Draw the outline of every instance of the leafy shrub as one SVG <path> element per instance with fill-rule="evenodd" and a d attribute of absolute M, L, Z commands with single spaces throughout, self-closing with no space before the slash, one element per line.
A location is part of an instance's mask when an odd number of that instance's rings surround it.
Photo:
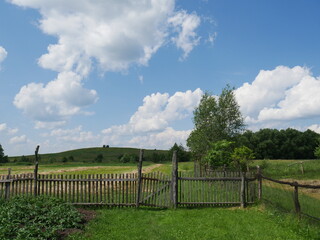
<path fill-rule="evenodd" d="M 80 213 L 71 205 L 64 204 L 62 200 L 50 197 L 44 196 L 32 197 L 34 196 L 18 196 L 6 202 L 0 202 L 0 239 L 4 240 L 9 239 L 24 240 L 35 239 L 39 240 L 46 239 L 58 239 L 58 231 L 68 228 L 73 228 L 78 227 L 81 220 Z"/>

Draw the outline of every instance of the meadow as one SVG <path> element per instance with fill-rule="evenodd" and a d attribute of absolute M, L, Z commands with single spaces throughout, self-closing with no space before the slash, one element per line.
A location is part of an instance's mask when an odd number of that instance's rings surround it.
<path fill-rule="evenodd" d="M 299 219 L 292 213 L 292 188 L 285 188 L 270 184 L 264 187 L 264 193 L 275 205 L 264 201 L 243 209 L 237 207 L 227 208 L 181 208 L 176 210 L 170 209 L 152 209 L 143 207 L 139 209 L 129 208 L 116 208 L 98 207 L 92 208 L 97 214 L 96 218 L 90 222 L 80 233 L 71 234 L 67 239 L 203 239 L 320 239 L 319 222 L 311 222 L 305 218 Z M 39 174 L 97 174 L 120 173 L 132 173 L 137 171 L 137 164 L 132 162 L 126 163 L 119 162 L 118 156 L 122 154 L 121 151 L 115 153 L 112 149 L 102 149 L 110 154 L 108 158 L 104 156 L 104 160 L 100 163 L 92 162 L 89 158 L 98 155 L 101 148 L 97 148 L 88 153 L 84 154 L 84 159 L 72 152 L 72 156 L 77 156 L 73 162 L 65 162 L 61 161 L 50 163 L 50 159 L 59 157 L 55 155 L 40 156 Z M 303 173 L 301 169 L 300 160 L 257 160 L 251 163 L 253 170 L 257 164 L 261 166 L 263 174 L 273 178 L 285 180 L 297 180 L 302 183 L 319 183 L 320 177 L 320 160 L 303 160 Z M 319 192 L 302 192 L 300 199 L 303 210 L 320 214 L 318 209 L 320 196 Z M 12 174 L 27 173 L 33 173 L 33 165 L 14 162 L 12 162 L 0 165 L 0 174 L 6 174 L 8 168 L 12 168 Z M 160 172 L 170 175 L 172 167 L 170 162 L 154 163 L 146 160 L 143 164 L 144 172 Z M 179 171 L 193 172 L 193 162 L 179 162 Z M 58 158 L 70 155 L 69 151 Z M 150 155 L 157 150 L 150 150 Z"/>

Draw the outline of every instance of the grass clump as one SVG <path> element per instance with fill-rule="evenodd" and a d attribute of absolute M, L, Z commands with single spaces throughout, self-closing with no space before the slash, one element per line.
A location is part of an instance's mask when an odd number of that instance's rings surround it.
<path fill-rule="evenodd" d="M 7 239 L 24 240 L 35 239 L 39 240 L 44 239 L 59 239 L 59 231 L 69 228 L 75 228 L 80 226 L 81 219 L 81 215 L 73 206 L 65 204 L 62 200 L 46 196 L 40 196 L 36 197 L 30 196 L 21 196 L 13 198 L 9 201 L 2 201 L 0 204 L 0 239 L 6 240 Z"/>

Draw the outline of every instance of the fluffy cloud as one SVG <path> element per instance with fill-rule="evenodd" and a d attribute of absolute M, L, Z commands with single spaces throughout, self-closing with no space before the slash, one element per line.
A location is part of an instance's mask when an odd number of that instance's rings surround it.
<path fill-rule="evenodd" d="M 314 124 L 308 127 L 308 129 L 309 129 L 320 134 L 320 125 L 318 124 Z"/>
<path fill-rule="evenodd" d="M 77 114 L 87 114 L 80 109 L 97 101 L 97 94 L 95 90 L 90 90 L 83 88 L 80 76 L 72 72 L 63 72 L 58 75 L 56 80 L 50 82 L 46 85 L 39 83 L 31 83 L 21 88 L 20 92 L 15 96 L 14 105 L 28 115 L 39 122 L 57 122 L 57 124 L 71 116 Z M 38 123 L 38 127 L 42 126 Z"/>
<path fill-rule="evenodd" d="M 7 56 L 7 52 L 1 45 L 0 47 L 0 64 L 2 63 Z M 0 71 L 1 69 L 1 65 L 0 66 Z"/>
<path fill-rule="evenodd" d="M 133 115 L 127 124 L 114 126 L 111 127 L 102 131 L 104 138 L 102 142 L 115 145 L 123 144 L 121 145 L 133 146 L 156 147 L 156 145 L 163 147 L 169 147 L 175 142 L 184 143 L 190 132 L 189 130 L 185 131 L 177 131 L 169 127 L 169 123 L 189 117 L 194 109 L 199 103 L 203 93 L 200 89 L 193 90 L 195 91 L 177 92 L 172 96 L 167 93 L 162 94 L 160 93 L 151 94 L 143 99 L 143 103 Z"/>
<path fill-rule="evenodd" d="M 195 46 L 199 43 L 200 39 L 197 35 L 195 31 L 198 27 L 199 26 L 201 21 L 199 17 L 195 14 L 187 14 L 187 12 L 183 10 L 182 10 L 169 19 L 169 23 L 171 23 L 178 34 L 178 36 L 176 37 L 172 37 L 172 41 L 176 44 L 177 47 L 182 49 L 184 52 L 182 59 L 185 59 Z"/>
<path fill-rule="evenodd" d="M 40 57 L 38 62 L 41 67 L 59 72 L 57 79 L 46 85 L 34 83 L 23 86 L 15 98 L 14 105 L 38 122 L 56 121 L 60 122 L 73 115 L 81 112 L 81 108 L 95 102 L 97 98 L 96 92 L 83 88 L 80 82 L 91 71 L 93 64 L 97 63 L 102 71 L 122 71 L 127 69 L 132 65 L 147 65 L 151 57 L 156 53 L 159 48 L 168 43 L 170 38 L 174 35 L 172 39 L 178 48 L 183 49 L 183 58 L 187 57 L 199 41 L 196 31 L 200 24 L 200 18 L 195 13 L 189 14 L 185 10 L 175 11 L 175 0 L 144 0 L 134 1 L 126 0 L 122 1 L 110 0 L 106 1 L 96 0 L 70 0 L 66 1 L 54 0 L 9 0 L 10 2 L 19 6 L 37 9 L 40 13 L 39 28 L 45 33 L 57 37 L 57 43 L 48 46 L 48 52 Z M 139 77 L 142 83 L 144 78 Z"/>
<path fill-rule="evenodd" d="M 235 90 L 236 97 L 242 112 L 246 117 L 247 123 L 264 123 L 272 121 L 283 121 L 314 117 L 320 116 L 320 95 L 318 94 L 320 91 L 320 79 L 313 76 L 309 69 L 305 67 L 298 66 L 291 68 L 283 66 L 279 66 L 272 70 L 268 71 L 262 70 L 251 84 L 247 83 L 243 84 L 243 86 Z"/>
<path fill-rule="evenodd" d="M 82 126 L 79 126 L 73 129 L 56 129 L 52 130 L 48 136 L 53 137 L 54 137 L 60 141 L 71 142 L 81 143 L 86 142 L 92 142 L 96 141 L 99 137 L 100 136 L 95 136 L 92 132 L 88 131 L 84 131 L 82 130 Z"/>
<path fill-rule="evenodd" d="M 5 123 L 1 123 L 0 126 L 0 132 L 6 130 L 7 126 L 7 124 Z"/>
<path fill-rule="evenodd" d="M 58 43 L 48 46 L 48 53 L 39 58 L 39 64 L 45 68 L 52 69 L 59 72 L 72 70 L 82 74 L 87 74 L 92 64 L 92 59 L 97 60 L 104 71 L 117 71 L 126 69 L 132 64 L 146 65 L 154 53 L 165 44 L 166 40 L 173 32 L 177 32 L 178 36 L 174 38 L 174 43 L 185 52 L 183 56 L 187 56 L 197 43 L 199 39 L 195 31 L 200 23 L 200 19 L 195 13 L 189 14 L 185 11 L 175 12 L 175 0 L 166 0 L 158 1 L 154 0 L 132 1 L 128 0 L 122 1 L 111 0 L 107 1 L 93 0 L 94 1 L 80 0 L 59 1 L 53 0 L 11 0 L 12 3 L 20 6 L 34 8 L 40 11 L 42 18 L 39 22 L 40 29 L 47 34 L 58 36 Z"/>
<path fill-rule="evenodd" d="M 18 136 L 12 137 L 9 141 L 10 144 L 23 144 L 28 142 L 29 141 L 26 136 L 27 135 L 21 135 L 23 136 Z"/>

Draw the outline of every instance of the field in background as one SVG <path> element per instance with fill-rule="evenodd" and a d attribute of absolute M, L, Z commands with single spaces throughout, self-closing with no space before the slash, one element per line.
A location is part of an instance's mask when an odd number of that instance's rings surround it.
<path fill-rule="evenodd" d="M 65 157 L 69 162 L 70 156 L 74 160 L 70 162 L 92 162 L 100 154 L 104 155 L 103 156 L 102 162 L 119 162 L 119 157 L 125 154 L 134 154 L 139 156 L 139 149 L 135 148 L 113 148 L 115 147 L 105 148 L 100 147 L 98 148 L 87 148 L 68 151 L 57 153 L 45 154 L 41 154 L 41 148 L 39 154 L 41 158 L 41 163 L 52 163 L 61 162 Z M 155 150 L 157 149 L 150 150 L 146 149 L 148 150 L 144 150 L 144 156 L 149 159 L 154 153 L 159 154 L 166 154 L 169 152 L 166 150 Z M 9 157 L 9 161 L 12 162 L 20 160 L 22 156 L 12 156 L 14 157 Z M 34 155 L 24 156 L 31 159 L 34 159 Z"/>

